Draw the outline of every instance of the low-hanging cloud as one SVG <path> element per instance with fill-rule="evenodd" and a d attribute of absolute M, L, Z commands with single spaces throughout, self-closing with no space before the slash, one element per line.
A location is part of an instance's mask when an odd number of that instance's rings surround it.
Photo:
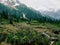
<path fill-rule="evenodd" d="M 43 10 L 49 10 L 53 9 L 56 10 L 60 9 L 60 0 L 19 0 L 20 2 L 26 4 L 26 5 L 35 9 L 40 10 L 40 9 Z"/>

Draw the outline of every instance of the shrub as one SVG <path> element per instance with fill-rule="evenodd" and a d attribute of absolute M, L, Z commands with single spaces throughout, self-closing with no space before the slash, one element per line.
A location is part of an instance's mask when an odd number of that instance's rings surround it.
<path fill-rule="evenodd" d="M 30 45 L 28 44 L 33 45 L 37 45 L 35 44 L 40 45 L 49 45 L 49 39 L 46 39 L 46 37 L 42 37 L 41 34 L 35 31 L 30 30 L 32 31 L 22 30 L 21 31 L 17 31 L 17 33 L 8 33 L 6 39 L 4 40 L 8 43 L 11 43 L 13 45 L 20 45 L 18 44 L 23 45 Z"/>

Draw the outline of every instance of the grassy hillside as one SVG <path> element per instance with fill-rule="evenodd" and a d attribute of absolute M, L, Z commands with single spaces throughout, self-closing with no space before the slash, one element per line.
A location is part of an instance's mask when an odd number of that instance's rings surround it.
<path fill-rule="evenodd" d="M 60 26 L 58 26 L 59 24 L 43 23 L 35 21 L 32 21 L 29 25 L 26 21 L 22 21 L 18 23 L 17 22 L 13 22 L 13 24 L 8 24 L 10 23 L 6 20 L 5 20 L 1 22 L 0 25 L 0 45 L 50 45 L 50 43 L 51 39 L 46 37 L 47 36 L 43 36 L 42 34 L 43 32 L 47 33 L 50 37 L 54 37 L 58 39 L 58 41 L 54 42 L 54 44 L 52 45 L 60 45 L 59 41 L 60 43 L 60 32 L 58 33 L 54 33 L 54 31 L 60 31 Z M 47 39 L 46 40 L 46 38 L 47 38 Z"/>
<path fill-rule="evenodd" d="M 56 45 L 60 45 L 59 41 L 60 43 L 60 20 L 57 20 L 57 19 L 42 15 L 41 14 L 41 13 L 35 10 L 25 6 L 26 5 L 22 4 L 21 7 L 20 6 L 16 6 L 16 7 L 18 10 L 18 11 L 14 9 L 1 4 L 0 5 L 0 9 L 2 9 L 4 6 L 4 10 L 1 10 L 0 14 L 0 45 L 53 45 L 51 44 Z"/>

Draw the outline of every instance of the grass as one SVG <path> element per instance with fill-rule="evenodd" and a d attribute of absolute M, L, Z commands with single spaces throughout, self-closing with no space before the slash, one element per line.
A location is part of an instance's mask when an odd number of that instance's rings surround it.
<path fill-rule="evenodd" d="M 13 25 L 9 24 L 7 21 L 5 21 L 5 24 L 3 20 L 3 24 L 0 24 L 0 33 L 1 33 L 1 36 L 0 37 L 2 36 L 2 37 L 4 37 L 3 35 L 6 34 L 8 35 L 5 37 L 4 41 L 2 41 L 0 45 L 9 45 L 9 44 L 12 45 L 10 41 L 13 41 L 13 45 L 25 45 L 26 44 L 26 45 L 29 45 L 30 44 L 30 45 L 49 45 L 50 44 L 50 40 L 48 39 L 48 40 L 46 40 L 46 37 L 41 36 L 41 33 L 45 32 L 48 33 L 49 35 L 56 37 L 60 40 L 60 38 L 59 35 L 60 35 L 60 33 L 59 34 L 55 34 L 52 31 L 54 29 L 54 30 L 60 30 L 60 26 L 58 26 L 58 24 L 51 24 L 51 23 L 40 23 L 35 21 L 34 22 L 31 22 L 31 24 L 28 24 L 26 22 L 19 22 L 18 24 L 17 22 L 13 22 Z M 60 43 L 59 43 L 60 41 L 59 42 L 55 42 L 54 45 L 59 45 Z M 13 36 L 11 37 L 11 36 Z M 10 39 L 12 39 L 10 40 Z M 20 39 L 18 40 L 18 39 Z M 18 41 L 16 42 L 16 41 Z M 28 41 L 26 42 L 26 41 Z M 35 22 L 36 22 L 36 23 Z M 33 40 L 33 41 L 32 40 Z M 19 43 L 18 43 L 19 42 Z"/>
<path fill-rule="evenodd" d="M 33 30 L 27 30 L 29 31 L 25 30 L 20 30 L 22 31 L 18 31 L 14 33 L 13 33 L 9 31 L 9 32 L 5 34 L 3 32 L 0 36 L 0 39 L 2 37 L 1 42 L 2 44 L 2 42 L 6 42 L 7 44 L 16 45 L 49 45 L 49 41 L 50 43 L 49 39 L 44 39 L 47 37 L 44 37 L 40 34 L 42 33 L 39 33 Z M 5 36 L 2 35 L 7 35 Z"/>

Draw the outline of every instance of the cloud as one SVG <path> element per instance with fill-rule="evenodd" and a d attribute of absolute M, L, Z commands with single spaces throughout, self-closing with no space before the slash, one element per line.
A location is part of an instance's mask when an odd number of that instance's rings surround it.
<path fill-rule="evenodd" d="M 19 0 L 20 2 L 26 4 L 26 5 L 35 9 L 40 10 L 41 9 L 42 10 L 55 9 L 55 10 L 60 9 L 60 0 Z"/>

